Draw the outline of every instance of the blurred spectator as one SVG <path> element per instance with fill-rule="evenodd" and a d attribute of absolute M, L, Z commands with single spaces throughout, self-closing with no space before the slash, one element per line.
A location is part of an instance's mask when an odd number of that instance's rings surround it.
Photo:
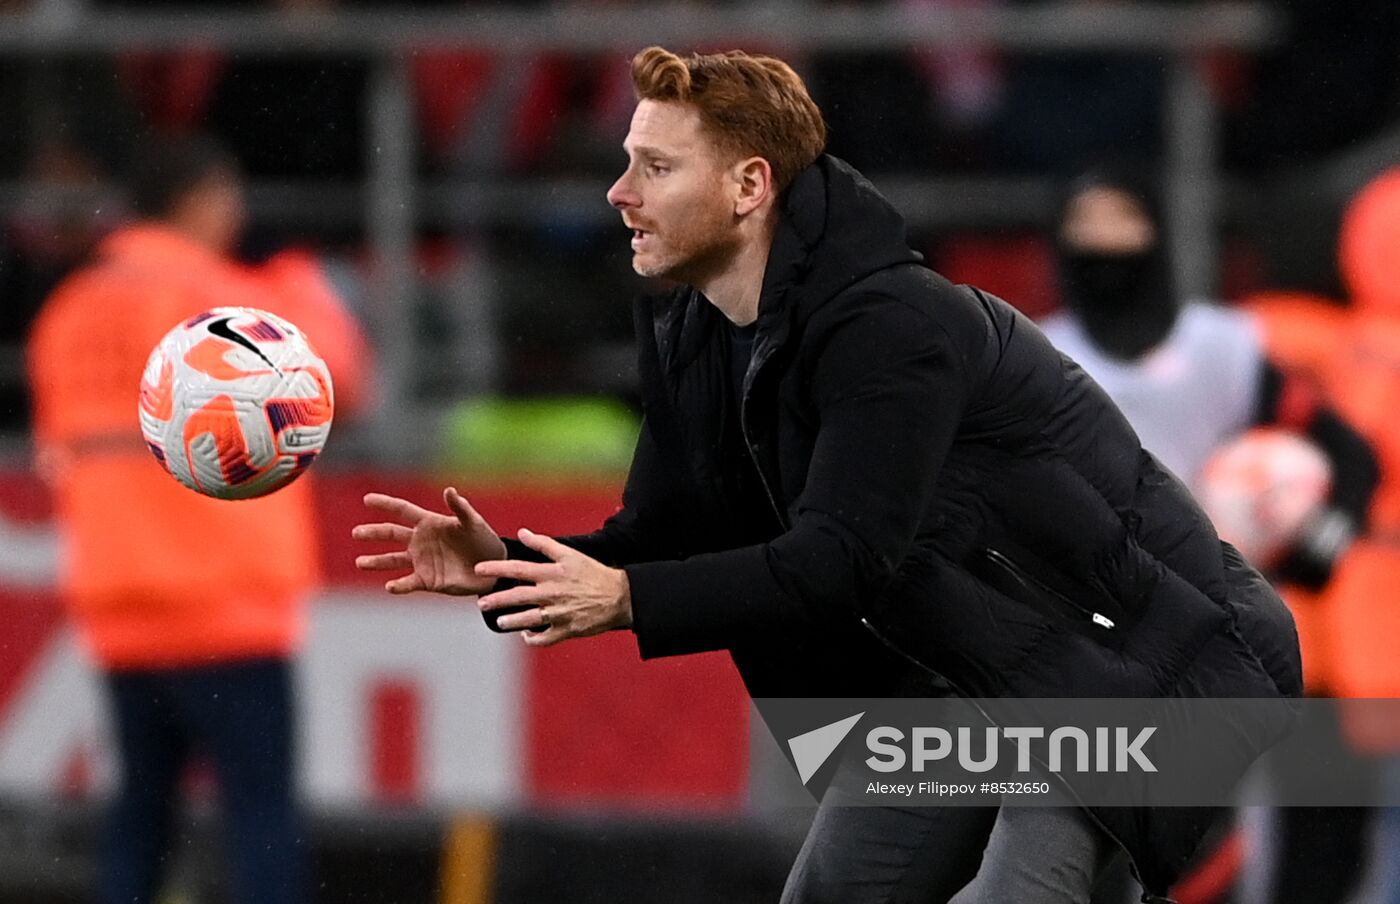
<path fill-rule="evenodd" d="M 1005 99 L 998 118 L 990 130 L 989 151 L 1005 167 L 1069 172 L 1103 156 L 1105 151 L 1146 157 L 1156 155 L 1160 148 L 1166 69 L 1165 58 L 1148 53 L 1086 52 L 1027 52 L 1007 58 Z M 1009 0 L 1016 5 L 1028 5 L 1039 0 Z M 1075 0 L 1082 4 L 1098 4 L 1104 0 Z"/>
<path fill-rule="evenodd" d="M 113 199 L 100 190 L 112 171 L 125 165 L 136 118 L 122 101 L 110 62 L 99 58 L 67 57 L 56 59 L 0 59 L 0 119 L 8 128 L 6 140 L 0 143 L 0 430 L 22 428 L 28 423 L 28 397 L 24 384 L 21 346 L 31 321 L 43 298 L 86 254 L 119 214 Z"/>
<path fill-rule="evenodd" d="M 118 57 L 118 72 L 129 100 L 139 111 L 144 122 L 159 134 L 181 134 L 195 130 L 206 114 L 209 93 L 224 64 L 224 55 L 214 50 L 195 48 L 172 53 L 152 51 L 127 51 Z"/>
<path fill-rule="evenodd" d="M 1082 366 L 1118 404 L 1148 449 L 1190 486 L 1213 451 L 1255 424 L 1277 424 L 1307 435 L 1329 457 L 1333 475 L 1330 509 L 1307 526 L 1270 578 L 1316 588 L 1325 586 L 1352 539 L 1362 532 L 1379 474 L 1369 445 L 1329 407 L 1302 377 L 1288 375 L 1266 357 L 1258 331 L 1245 314 L 1196 300 L 1183 303 L 1172 286 L 1166 252 L 1165 225 L 1153 192 L 1128 171 L 1104 167 L 1073 182 L 1058 221 L 1056 240 L 1066 310 L 1043 321 L 1044 330 L 1055 345 Z M 1366 811 L 1297 808 L 1281 811 L 1276 904 L 1340 902 L 1359 877 Z M 1311 664 L 1305 654 L 1305 671 L 1312 677 Z"/>
<path fill-rule="evenodd" d="M 23 195 L 0 224 L 0 428 L 26 427 L 28 420 L 28 398 L 19 351 L 31 322 L 44 299 L 57 283 L 84 259 L 100 236 L 112 226 L 119 214 L 115 200 L 100 193 L 101 167 L 89 156 L 74 147 L 53 143 L 41 146 L 26 169 Z"/>
<path fill-rule="evenodd" d="M 15 176 L 51 147 L 60 147 L 87 158 L 103 174 L 119 171 L 127 165 L 138 119 L 124 99 L 111 59 L 100 56 L 63 56 L 56 58 L 0 58 L 0 119 L 8 127 L 7 140 L 0 144 L 0 176 Z"/>
<path fill-rule="evenodd" d="M 362 56 L 230 54 L 192 47 L 176 52 L 129 52 L 122 57 L 121 72 L 131 97 L 146 119 L 163 134 L 181 134 L 200 128 L 213 133 L 235 152 L 250 176 L 277 179 L 311 178 L 349 180 L 363 175 L 367 150 L 364 142 L 369 64 Z M 337 0 L 271 0 L 264 4 L 291 18 L 313 18 L 334 12 Z"/>
<path fill-rule="evenodd" d="M 915 51 L 915 57 L 918 65 L 934 87 L 934 103 L 941 114 L 942 125 L 955 131 L 967 131 L 986 125 L 1003 99 L 1005 87 L 1005 67 L 1002 53 L 991 47 L 955 46 L 946 48 Z M 1004 5 L 1005 0 L 903 0 L 903 8 L 913 16 L 940 9 L 973 11 L 979 9 L 990 9 Z"/>
<path fill-rule="evenodd" d="M 561 53 L 498 54 L 475 51 L 427 50 L 413 56 L 412 71 L 420 121 L 430 166 L 436 170 L 462 174 L 559 174 L 576 176 L 610 172 L 620 150 L 615 134 L 626 128 L 634 102 L 625 54 L 584 55 Z"/>
<path fill-rule="evenodd" d="M 256 904 L 306 901 L 306 838 L 294 810 L 292 780 L 294 726 L 288 661 L 302 638 L 302 601 L 318 580 L 311 489 L 306 479 L 262 499 L 229 504 L 192 493 L 161 472 L 144 444 L 135 413 L 135 391 L 150 350 L 170 327 L 212 306 L 237 305 L 271 309 L 301 326 L 323 354 L 335 378 L 339 415 L 352 415 L 363 398 L 369 358 L 362 334 L 306 258 L 280 257 L 254 272 L 226 258 L 242 227 L 241 183 L 231 157 L 211 143 L 195 140 L 148 152 L 132 192 L 143 220 L 120 229 L 101 243 L 95 262 L 67 279 L 45 303 L 28 346 L 40 470 L 51 482 L 67 553 L 59 585 L 86 645 L 104 672 L 115 722 L 121 766 L 120 788 L 108 823 L 98 901 L 146 904 L 154 899 L 170 851 L 179 777 L 192 753 L 211 758 L 232 853 L 233 901 Z"/>
<path fill-rule="evenodd" d="M 1335 466 L 1334 501 L 1351 526 L 1348 534 L 1355 536 L 1363 524 L 1377 477 L 1374 458 L 1366 443 L 1318 400 L 1317 393 L 1287 376 L 1266 358 L 1258 332 L 1248 316 L 1201 300 L 1181 301 L 1172 284 L 1165 244 L 1165 225 L 1153 193 L 1131 171 L 1107 166 L 1075 180 L 1059 217 L 1056 243 L 1065 309 L 1043 321 L 1043 328 L 1059 348 L 1081 365 L 1114 397 L 1149 449 L 1188 485 L 1197 479 L 1208 456 L 1223 443 L 1256 424 L 1281 424 L 1305 433 L 1328 453 Z M 1331 561 L 1308 564 L 1324 571 L 1330 570 Z"/>
<path fill-rule="evenodd" d="M 875 173 L 927 169 L 1003 169 L 1063 172 L 1101 156 L 1106 148 L 1149 156 L 1160 148 L 1166 68 L 1164 58 L 1138 52 L 1038 52 L 998 53 L 987 49 L 955 47 L 908 52 L 832 51 L 816 54 L 810 66 L 815 97 L 822 103 L 831 127 L 831 152 L 861 168 Z M 939 9 L 971 9 L 1028 3 L 1036 0 L 903 0 L 901 6 L 913 19 Z"/>
<path fill-rule="evenodd" d="M 810 66 L 812 95 L 822 108 L 830 129 L 828 151 L 867 173 L 909 172 L 927 169 L 937 157 L 940 139 L 932 119 L 931 87 L 911 56 L 891 53 L 856 51 L 835 51 L 815 54 Z"/>
<path fill-rule="evenodd" d="M 830 128 L 829 151 L 866 172 L 906 172 L 978 163 L 977 137 L 989 125 L 1003 101 L 1004 67 L 999 55 L 985 48 L 958 47 L 920 50 L 905 53 L 850 50 L 815 53 L 809 69 L 814 98 L 821 104 Z M 897 6 L 912 19 L 948 9 L 971 9 L 1001 5 L 1005 0 L 899 0 Z"/>
<path fill-rule="evenodd" d="M 287 179 L 308 178 L 348 180 L 363 175 L 368 152 L 364 143 L 366 111 L 365 96 L 369 67 L 364 60 L 353 57 L 264 57 L 243 53 L 229 60 L 212 88 L 205 125 L 236 152 L 252 176 Z"/>

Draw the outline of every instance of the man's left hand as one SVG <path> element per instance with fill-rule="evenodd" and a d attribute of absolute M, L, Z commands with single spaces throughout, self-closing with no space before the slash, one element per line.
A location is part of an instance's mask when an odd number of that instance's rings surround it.
<path fill-rule="evenodd" d="M 501 616 L 497 625 L 504 631 L 524 631 L 525 642 L 532 646 L 548 646 L 570 639 L 598 634 L 612 629 L 630 626 L 632 620 L 630 588 L 626 572 L 611 568 L 549 537 L 522 529 L 518 535 L 522 543 L 551 559 L 547 564 L 515 560 L 494 560 L 477 563 L 476 574 L 481 577 L 507 578 L 530 583 L 482 596 L 477 603 L 482 612 L 525 606 L 534 608 Z"/>

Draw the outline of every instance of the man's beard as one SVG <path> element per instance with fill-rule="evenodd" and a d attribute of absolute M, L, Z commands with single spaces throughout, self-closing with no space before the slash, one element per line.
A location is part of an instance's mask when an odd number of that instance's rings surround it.
<path fill-rule="evenodd" d="M 670 248 L 665 258 L 649 263 L 642 263 L 634 256 L 634 270 L 643 277 L 664 279 L 694 285 L 703 283 L 707 278 L 724 271 L 733 259 L 739 248 L 739 238 L 728 215 L 722 211 L 715 210 L 693 220 L 669 239 Z"/>
<path fill-rule="evenodd" d="M 724 271 L 733 259 L 737 250 L 737 243 L 726 238 L 676 256 L 671 259 L 649 264 L 634 263 L 634 269 L 640 276 L 667 280 L 692 285 L 701 285 L 709 278 Z"/>

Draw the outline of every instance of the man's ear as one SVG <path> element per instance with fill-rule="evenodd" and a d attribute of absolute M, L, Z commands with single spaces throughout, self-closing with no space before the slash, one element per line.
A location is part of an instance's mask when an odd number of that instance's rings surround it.
<path fill-rule="evenodd" d="M 734 165 L 731 174 L 737 190 L 735 200 L 735 212 L 737 216 L 745 216 L 762 206 L 773 198 L 774 190 L 771 165 L 765 158 L 755 156 L 740 161 Z"/>

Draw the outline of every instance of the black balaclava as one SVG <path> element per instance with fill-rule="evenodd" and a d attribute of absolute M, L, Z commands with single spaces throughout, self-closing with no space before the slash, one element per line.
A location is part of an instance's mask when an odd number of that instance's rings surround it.
<path fill-rule="evenodd" d="M 1165 227 L 1153 194 L 1128 172 L 1105 168 L 1093 170 L 1073 181 L 1065 194 L 1055 226 L 1055 245 L 1064 303 L 1078 319 L 1095 345 L 1112 357 L 1129 361 L 1138 359 L 1165 340 L 1174 325 L 1179 309 L 1166 252 Z M 1108 189 L 1127 195 L 1135 201 L 1154 227 L 1154 242 L 1140 252 L 1108 253 L 1070 246 L 1064 239 L 1063 228 L 1072 202 L 1090 189 Z"/>

